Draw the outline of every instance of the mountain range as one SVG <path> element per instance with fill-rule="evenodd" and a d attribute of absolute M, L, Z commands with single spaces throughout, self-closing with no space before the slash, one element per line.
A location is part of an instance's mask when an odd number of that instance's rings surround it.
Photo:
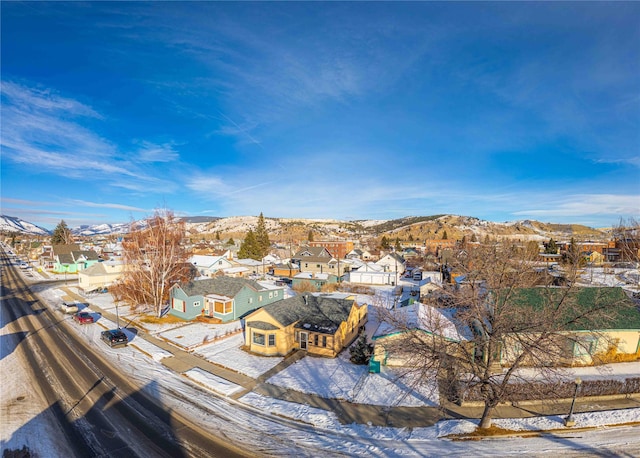
<path fill-rule="evenodd" d="M 312 236 L 315 240 L 328 239 L 364 239 L 385 236 L 391 240 L 419 240 L 444 238 L 461 239 L 465 236 L 469 239 L 483 240 L 487 237 L 542 241 L 551 238 L 558 240 L 567 240 L 573 237 L 579 240 L 603 240 L 609 237 L 611 230 L 590 228 L 582 225 L 544 223 L 532 220 L 509 222 L 493 222 L 472 217 L 453 215 L 434 215 L 430 216 L 412 216 L 391 220 L 368 220 L 346 221 L 327 219 L 264 218 L 266 228 L 272 240 L 279 241 L 296 241 L 305 240 Z M 249 229 L 256 229 L 258 217 L 252 216 L 235 216 L 233 217 L 183 217 L 188 235 L 192 240 L 219 238 L 243 239 Z M 103 236 L 128 233 L 131 223 L 97 224 L 70 228 L 73 234 L 80 237 Z M 0 214 L 0 232 L 14 232 L 33 235 L 49 235 L 51 231 L 15 217 Z"/>

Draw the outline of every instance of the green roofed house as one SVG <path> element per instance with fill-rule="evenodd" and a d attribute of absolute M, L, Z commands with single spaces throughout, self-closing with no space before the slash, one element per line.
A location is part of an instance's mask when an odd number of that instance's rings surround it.
<path fill-rule="evenodd" d="M 272 356 L 279 355 L 284 356 L 297 348 L 319 356 L 335 357 L 354 340 L 367 321 L 367 304 L 358 305 L 353 295 L 333 293 L 335 294 L 324 295 L 304 293 L 300 295 L 270 304 L 248 315 L 245 320 L 245 345 L 250 351 L 258 354 Z"/>
<path fill-rule="evenodd" d="M 284 299 L 284 288 L 267 288 L 252 280 L 222 276 L 213 278 L 193 281 L 177 284 L 172 287 L 170 293 L 170 314 L 186 320 L 192 320 L 200 316 L 220 319 L 223 323 L 239 319 L 250 312 L 271 303 Z"/>
<path fill-rule="evenodd" d="M 581 318 L 564 324 L 559 319 L 559 330 L 565 337 L 565 355 L 562 361 L 555 361 L 556 364 L 571 365 L 593 365 L 597 355 L 600 362 L 615 362 L 628 356 L 640 358 L 640 311 L 638 306 L 633 303 L 622 288 L 614 287 L 578 287 L 571 289 L 564 300 L 569 302 L 573 311 L 572 316 L 581 316 Z M 544 307 L 557 302 L 567 291 L 563 288 L 523 288 L 516 292 L 515 300 L 521 302 L 521 306 L 535 308 Z M 512 343 L 507 338 L 502 354 L 501 361 L 503 366 L 507 366 L 519 353 L 515 338 Z M 589 311 L 604 305 L 611 308 L 606 319 L 600 319 L 596 322 L 590 318 Z"/>

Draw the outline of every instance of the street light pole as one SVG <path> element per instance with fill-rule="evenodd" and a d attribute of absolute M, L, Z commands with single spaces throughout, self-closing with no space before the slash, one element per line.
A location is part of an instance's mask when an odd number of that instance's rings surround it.
<path fill-rule="evenodd" d="M 575 384 L 575 389 L 572 402 L 570 408 L 569 414 L 568 415 L 565 419 L 565 426 L 570 427 L 571 427 L 575 425 L 575 421 L 573 418 L 573 413 L 576 399 L 578 392 L 579 389 L 582 382 L 580 378 L 576 378 L 574 382 Z"/>

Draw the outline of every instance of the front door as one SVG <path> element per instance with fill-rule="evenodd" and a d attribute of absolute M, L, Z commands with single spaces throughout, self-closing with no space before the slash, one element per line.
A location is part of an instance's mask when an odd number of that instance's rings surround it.
<path fill-rule="evenodd" d="M 307 348 L 308 334 L 305 332 L 301 332 L 300 335 L 300 347 L 302 350 L 306 350 Z"/>

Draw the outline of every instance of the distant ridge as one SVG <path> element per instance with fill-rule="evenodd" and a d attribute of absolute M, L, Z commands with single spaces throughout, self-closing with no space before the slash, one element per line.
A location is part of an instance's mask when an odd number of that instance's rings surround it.
<path fill-rule="evenodd" d="M 544 223 L 533 220 L 527 220 L 508 222 L 493 222 L 473 217 L 454 215 L 432 215 L 430 216 L 409 216 L 392 220 L 368 220 L 346 221 L 327 219 L 264 218 L 265 225 L 272 241 L 294 241 L 303 243 L 312 231 L 315 240 L 366 239 L 373 239 L 385 236 L 391 242 L 398 240 L 404 242 L 415 241 L 417 246 L 425 240 L 445 238 L 457 240 L 462 239 L 484 241 L 487 237 L 491 239 L 509 239 L 521 241 L 543 241 L 552 238 L 559 240 L 568 240 L 573 237 L 579 240 L 604 240 L 609 237 L 610 231 L 591 228 L 583 225 L 554 223 Z M 255 216 L 211 217 L 207 216 L 181 217 L 185 223 L 188 236 L 204 239 L 220 236 L 241 240 L 249 229 L 255 229 L 259 219 Z M 90 237 L 126 234 L 131 229 L 131 222 L 111 224 L 85 225 L 70 229 L 74 235 Z M 49 235 L 49 231 L 15 217 L 2 215 L 0 222 L 0 230 L 35 235 Z"/>
<path fill-rule="evenodd" d="M 19 218 L 6 215 L 0 215 L 0 231 L 7 232 L 16 232 L 25 234 L 40 235 L 47 235 L 51 233 L 47 230 L 34 224 L 30 223 Z"/>

